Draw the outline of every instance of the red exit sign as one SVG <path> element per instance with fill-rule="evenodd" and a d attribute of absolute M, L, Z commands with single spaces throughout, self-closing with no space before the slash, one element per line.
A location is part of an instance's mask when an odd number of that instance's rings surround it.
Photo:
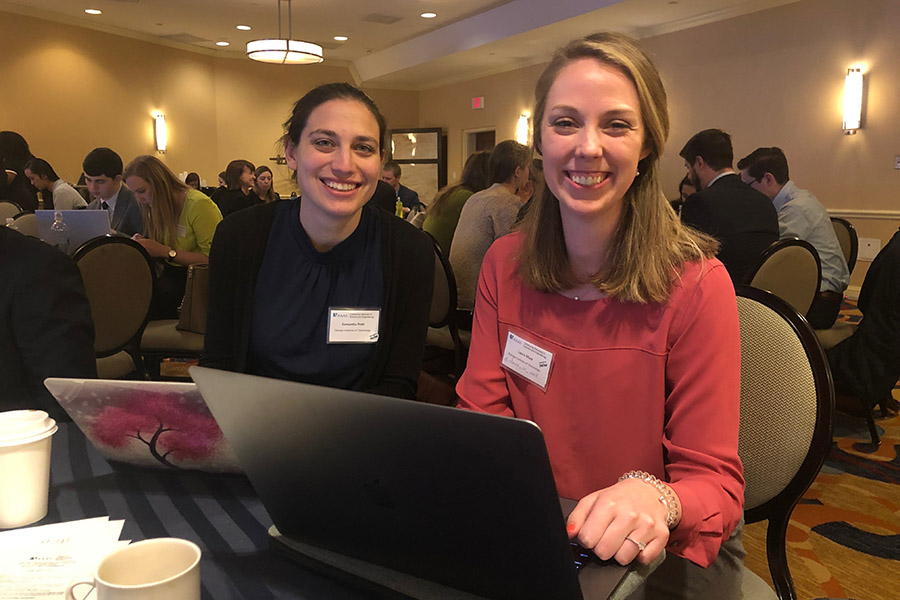
<path fill-rule="evenodd" d="M 480 109 L 484 108 L 484 98 L 485 97 L 482 96 L 478 97 L 473 97 L 472 100 L 472 109 Z"/>

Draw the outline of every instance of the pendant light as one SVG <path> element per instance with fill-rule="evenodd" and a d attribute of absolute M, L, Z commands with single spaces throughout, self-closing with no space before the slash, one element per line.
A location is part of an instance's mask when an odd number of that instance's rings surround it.
<path fill-rule="evenodd" d="M 321 46 L 309 42 L 292 40 L 292 13 L 291 0 L 276 0 L 278 12 L 278 38 L 255 40 L 247 43 L 247 54 L 249 58 L 262 62 L 281 64 L 315 64 L 323 61 L 323 51 Z M 282 35 L 281 14 L 281 1 L 286 1 L 288 6 L 288 37 L 284 39 Z"/>

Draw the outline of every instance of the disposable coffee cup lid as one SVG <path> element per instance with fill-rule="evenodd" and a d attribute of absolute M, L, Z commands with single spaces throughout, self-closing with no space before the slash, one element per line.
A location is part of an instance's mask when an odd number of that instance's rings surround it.
<path fill-rule="evenodd" d="M 45 411 L 37 410 L 16 410 L 0 412 L 0 447 L 19 445 L 39 440 L 52 434 L 57 431 L 57 424 Z"/>

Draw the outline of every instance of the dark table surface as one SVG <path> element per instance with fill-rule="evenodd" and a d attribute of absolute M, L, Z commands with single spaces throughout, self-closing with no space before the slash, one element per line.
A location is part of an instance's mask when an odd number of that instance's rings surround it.
<path fill-rule="evenodd" d="M 360 600 L 371 597 L 342 583 L 311 571 L 270 550 L 267 532 L 271 519 L 246 478 L 242 476 L 152 469 L 107 462 L 73 423 L 62 423 L 53 438 L 49 508 L 48 514 L 38 525 L 104 516 L 114 520 L 125 519 L 122 538 L 134 541 L 160 537 L 176 537 L 194 541 L 202 550 L 201 570 L 202 596 L 205 600 L 236 598 L 259 600 L 272 598 L 330 600 Z"/>

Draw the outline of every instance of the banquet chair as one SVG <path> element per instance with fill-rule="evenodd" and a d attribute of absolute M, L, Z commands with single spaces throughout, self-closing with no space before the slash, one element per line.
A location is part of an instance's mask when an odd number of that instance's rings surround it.
<path fill-rule="evenodd" d="M 858 238 L 857 233 L 854 227 L 848 220 L 837 217 L 830 217 L 835 233 L 840 245 L 850 273 L 852 273 L 857 259 L 858 251 Z"/>
<path fill-rule="evenodd" d="M 161 373 L 162 361 L 167 358 L 187 359 L 192 360 L 199 359 L 204 346 L 205 334 L 187 330 L 179 329 L 179 319 L 161 319 L 148 321 L 140 342 L 140 351 L 147 371 L 151 379 L 173 378 L 178 379 L 188 379 L 189 375 L 185 372 L 170 376 L 163 377 Z M 195 289 L 193 302 L 208 301 L 208 277 L 197 279 L 198 285 L 204 285 L 204 290 Z M 207 306 L 195 305 L 191 307 L 205 316 Z M 188 270 L 188 285 L 193 276 L 194 270 L 192 265 Z M 208 275 L 208 271 L 204 269 L 204 273 Z"/>
<path fill-rule="evenodd" d="M 445 382 L 455 386 L 464 368 L 466 355 L 471 333 L 462 331 L 458 327 L 456 318 L 457 296 L 457 289 L 454 275 L 449 261 L 434 238 L 428 234 L 432 242 L 435 262 L 435 278 L 423 364 L 423 371 L 439 377 Z"/>
<path fill-rule="evenodd" d="M 4 200 L 5 201 L 0 201 L 0 224 L 5 225 L 7 218 L 14 218 L 23 211 L 18 204 L 13 202 Z"/>
<path fill-rule="evenodd" d="M 40 238 L 36 217 L 33 212 L 20 212 L 15 218 L 11 228 L 29 237 Z"/>
<path fill-rule="evenodd" d="M 737 285 L 736 289 L 741 339 L 741 405 L 739 443 L 739 454 L 743 463 L 745 481 L 744 516 L 746 524 L 767 520 L 766 549 L 768 565 L 779 600 L 795 600 L 796 596 L 786 556 L 786 535 L 791 513 L 799 500 L 815 479 L 830 449 L 833 428 L 834 392 L 831 374 L 824 354 L 810 326 L 791 305 L 770 293 L 747 285 Z M 744 575 L 745 586 L 758 589 L 763 580 L 745 568 Z"/>
<path fill-rule="evenodd" d="M 73 258 L 81 273 L 95 328 L 95 338 L 94 347 L 97 358 L 98 377 L 102 379 L 119 379 L 141 370 L 139 361 L 135 360 L 135 347 L 146 324 L 148 312 L 156 283 L 150 257 L 140 244 L 128 238 L 112 236 L 100 236 L 87 241 L 75 251 Z"/>
<path fill-rule="evenodd" d="M 819 289 L 821 278 L 821 266 L 817 251 L 810 243 L 796 238 L 785 238 L 772 243 L 761 255 L 755 267 L 751 269 L 743 282 L 771 293 L 786 301 L 805 317 Z"/>

